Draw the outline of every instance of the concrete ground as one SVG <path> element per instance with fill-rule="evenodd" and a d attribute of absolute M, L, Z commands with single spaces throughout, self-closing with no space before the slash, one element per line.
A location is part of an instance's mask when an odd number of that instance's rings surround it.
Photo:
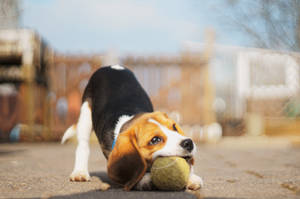
<path fill-rule="evenodd" d="M 221 143 L 212 145 L 198 145 L 198 152 L 196 156 L 196 161 L 195 172 L 203 178 L 205 186 L 197 196 L 186 192 L 139 192 L 135 191 L 127 192 L 123 191 L 122 188 L 114 184 L 108 191 L 100 191 L 101 181 L 111 183 L 106 174 L 106 162 L 100 150 L 99 145 L 95 143 L 91 145 L 91 157 L 89 163 L 89 167 L 92 178 L 90 182 L 69 182 L 68 177 L 73 168 L 74 158 L 74 152 L 77 145 L 71 144 L 61 145 L 57 143 L 42 143 L 0 144 L 0 198 L 31 198 L 35 197 L 40 198 L 117 198 L 121 199 L 126 198 L 196 198 L 200 196 L 206 198 L 296 198 L 300 199 L 300 148 L 294 147 L 287 143 L 277 139 L 276 141 L 268 140 L 263 140 L 244 139 L 225 139 Z"/>

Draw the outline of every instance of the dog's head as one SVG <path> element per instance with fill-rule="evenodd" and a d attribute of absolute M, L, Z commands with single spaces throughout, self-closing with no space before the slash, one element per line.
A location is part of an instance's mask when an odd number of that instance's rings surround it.
<path fill-rule="evenodd" d="M 128 129 L 120 133 L 116 142 L 115 146 L 110 155 L 108 161 L 108 174 L 111 179 L 116 182 L 124 185 L 126 190 L 130 190 L 144 175 L 147 169 L 157 157 L 164 156 L 177 156 L 184 157 L 191 165 L 193 162 L 193 155 L 195 152 L 195 146 L 192 140 L 184 135 L 182 130 L 177 123 L 176 123 L 165 114 L 160 112 L 153 112 L 144 114 L 133 122 Z"/>

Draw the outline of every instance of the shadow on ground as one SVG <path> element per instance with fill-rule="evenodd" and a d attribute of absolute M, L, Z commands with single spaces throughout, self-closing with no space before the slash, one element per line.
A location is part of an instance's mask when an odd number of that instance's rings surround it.
<path fill-rule="evenodd" d="M 102 181 L 111 185 L 111 188 L 109 189 L 114 189 L 123 190 L 123 187 L 120 185 L 111 181 L 106 172 L 91 172 L 90 174 L 91 176 L 95 176 L 101 179 Z"/>
<path fill-rule="evenodd" d="M 1 149 L 0 152 L 0 156 L 7 156 L 14 155 L 18 153 L 21 153 L 27 151 L 24 149 L 15 149 L 17 150 L 13 149 L 9 149 L 11 150 L 5 149 Z"/>
<path fill-rule="evenodd" d="M 165 199 L 194 199 L 198 198 L 194 195 L 183 191 L 177 192 L 154 191 L 130 191 L 128 192 L 123 190 L 122 186 L 112 182 L 108 177 L 106 173 L 107 172 L 95 172 L 90 174 L 92 175 L 90 176 L 95 176 L 99 177 L 102 181 L 110 184 L 111 188 L 110 189 L 106 191 L 102 191 L 98 190 L 81 193 L 67 195 L 51 197 L 52 198 L 56 199 L 63 198 L 61 199 L 71 198 L 75 199 L 76 198 L 99 198 L 112 199 L 116 198 L 121 199 L 133 198 L 142 199 L 158 198 Z"/>

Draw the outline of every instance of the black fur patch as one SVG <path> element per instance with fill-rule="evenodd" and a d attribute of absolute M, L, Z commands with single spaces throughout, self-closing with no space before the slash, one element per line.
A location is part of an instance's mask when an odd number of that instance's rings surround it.
<path fill-rule="evenodd" d="M 82 103 L 88 101 L 92 110 L 92 118 L 93 128 L 96 134 L 105 156 L 107 159 L 111 148 L 114 137 L 114 132 L 115 126 L 120 116 L 125 115 L 129 115 L 129 116 L 147 112 L 153 112 L 153 107 L 149 97 L 137 80 L 133 72 L 126 68 L 123 70 L 117 70 L 110 67 L 100 67 L 91 77 L 85 89 L 82 99 Z"/>

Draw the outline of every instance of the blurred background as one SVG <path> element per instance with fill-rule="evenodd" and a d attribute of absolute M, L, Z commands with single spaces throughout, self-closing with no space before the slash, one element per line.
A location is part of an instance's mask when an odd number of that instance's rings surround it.
<path fill-rule="evenodd" d="M 299 90 L 300 38 L 300 0 L 256 0 L 190 1 L 170 0 L 161 1 L 115 0 L 108 1 L 92 0 L 88 1 L 78 0 L 69 1 L 63 0 L 42 1 L 28 0 L 0 0 L 0 142 L 41 141 L 58 141 L 67 127 L 76 122 L 79 114 L 81 103 L 81 96 L 91 74 L 101 66 L 115 64 L 124 65 L 133 70 L 139 80 L 152 99 L 155 109 L 165 111 L 182 125 L 185 132 L 199 142 L 216 143 L 226 137 L 287 137 L 300 140 L 300 94 Z"/>

